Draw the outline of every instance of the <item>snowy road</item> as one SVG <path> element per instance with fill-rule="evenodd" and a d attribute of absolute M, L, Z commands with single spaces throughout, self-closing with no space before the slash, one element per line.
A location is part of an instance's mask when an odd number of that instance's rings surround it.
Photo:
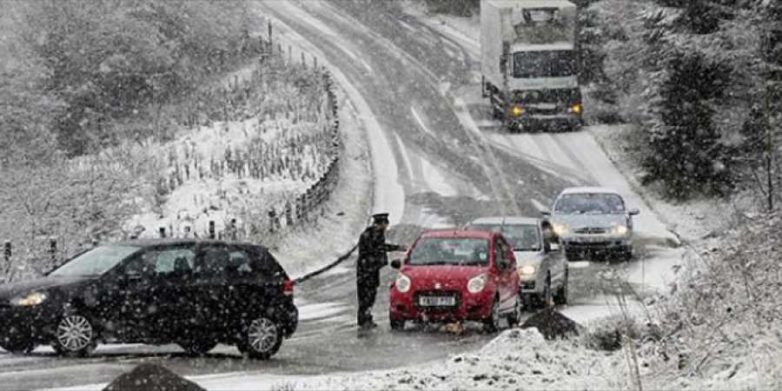
<path fill-rule="evenodd" d="M 537 215 L 564 186 L 595 184 L 612 186 L 624 194 L 632 205 L 643 210 L 637 227 L 657 247 L 641 250 L 641 259 L 626 266 L 585 264 L 571 270 L 571 305 L 563 311 L 582 321 L 612 312 L 609 282 L 600 276 L 626 270 L 641 285 L 647 273 L 657 275 L 656 262 L 668 268 L 679 253 L 663 246 L 671 237 L 602 151 L 588 130 L 569 134 L 508 135 L 489 121 L 476 84 L 476 45 L 470 37 L 436 30 L 409 15 L 381 6 L 360 8 L 351 2 L 269 1 L 259 4 L 259 11 L 280 21 L 277 32 L 283 41 L 297 43 L 329 65 L 355 109 L 370 138 L 376 182 L 375 207 L 401 214 L 391 238 L 407 244 L 422 228 L 462 224 L 478 216 L 501 214 Z M 352 261 L 301 286 L 296 293 L 302 317 L 300 329 L 271 362 L 243 360 L 232 347 L 219 347 L 205 358 L 185 358 L 178 347 L 107 346 L 88 359 L 57 359 L 50 350 L 40 349 L 27 357 L 13 357 L 0 352 L 0 389 L 22 389 L 73 386 L 106 382 L 143 361 L 159 362 L 185 376 L 246 372 L 274 375 L 306 375 L 396 367 L 434 360 L 458 352 L 477 349 L 493 336 L 471 331 L 458 337 L 442 332 L 390 333 L 386 319 L 387 293 L 381 290 L 375 313 L 381 328 L 366 336 L 359 336 L 354 326 L 355 280 Z M 659 285 L 669 278 L 657 276 L 654 280 Z M 388 270 L 383 277 L 387 283 L 393 276 Z"/>

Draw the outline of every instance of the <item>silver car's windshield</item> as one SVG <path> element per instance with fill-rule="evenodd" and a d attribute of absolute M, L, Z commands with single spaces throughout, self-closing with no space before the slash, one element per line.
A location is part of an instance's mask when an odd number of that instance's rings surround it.
<path fill-rule="evenodd" d="M 48 275 L 53 276 L 85 276 L 100 275 L 111 269 L 129 256 L 141 249 L 139 247 L 127 246 L 101 246 L 86 252 L 74 258 Z"/>
<path fill-rule="evenodd" d="M 508 240 L 513 247 L 513 251 L 540 251 L 541 242 L 540 237 L 540 233 L 536 225 L 528 224 L 507 225 L 499 224 L 476 224 L 467 228 L 473 230 L 490 231 L 502 233 L 504 237 Z"/>
<path fill-rule="evenodd" d="M 622 199 L 618 194 L 604 193 L 575 193 L 562 195 L 557 201 L 554 209 L 555 213 L 562 214 L 621 214 L 625 213 L 625 207 Z"/>
<path fill-rule="evenodd" d="M 489 242 L 485 239 L 459 238 L 428 238 L 420 241 L 415 247 L 411 253 L 408 264 L 413 265 L 486 265 L 489 261 Z"/>

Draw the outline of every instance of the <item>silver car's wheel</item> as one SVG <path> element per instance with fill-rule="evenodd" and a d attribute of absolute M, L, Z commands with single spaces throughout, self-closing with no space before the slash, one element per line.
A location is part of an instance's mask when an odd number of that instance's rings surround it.
<path fill-rule="evenodd" d="M 252 321 L 247 327 L 244 346 L 240 346 L 240 350 L 244 351 L 253 358 L 267 359 L 278 351 L 282 341 L 282 334 L 278 325 L 270 319 L 265 317 L 261 317 Z"/>
<path fill-rule="evenodd" d="M 491 309 L 491 314 L 489 318 L 484 321 L 484 330 L 488 332 L 495 332 L 499 330 L 500 326 L 500 320 L 501 318 L 499 306 L 499 300 L 495 299 Z"/>
<path fill-rule="evenodd" d="M 90 321 L 84 316 L 80 314 L 70 314 L 63 317 L 57 326 L 56 335 L 56 345 L 57 351 L 63 354 L 80 355 L 88 353 L 94 345 L 94 330 Z"/>
<path fill-rule="evenodd" d="M 516 304 L 515 304 L 513 313 L 508 317 L 508 322 L 510 327 L 514 327 L 521 323 L 522 316 L 523 310 L 523 305 L 521 295 L 516 297 Z"/>

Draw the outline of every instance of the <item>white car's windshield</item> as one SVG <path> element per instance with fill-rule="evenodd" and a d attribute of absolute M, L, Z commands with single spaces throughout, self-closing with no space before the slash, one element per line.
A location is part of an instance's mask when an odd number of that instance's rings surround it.
<path fill-rule="evenodd" d="M 420 241 L 413 250 L 410 256 L 408 264 L 412 265 L 486 265 L 489 261 L 489 242 L 485 239 L 453 238 L 428 238 Z"/>
<path fill-rule="evenodd" d="M 505 238 L 509 241 L 512 246 L 514 251 L 540 251 L 541 242 L 539 230 L 536 225 L 528 224 L 521 225 L 521 224 L 514 225 L 500 224 L 476 224 L 467 228 L 473 230 L 492 231 L 502 233 Z"/>
<path fill-rule="evenodd" d="M 49 276 L 90 276 L 103 274 L 140 249 L 139 247 L 127 246 L 102 246 L 81 254 L 52 272 Z"/>
<path fill-rule="evenodd" d="M 616 194 L 606 193 L 578 193 L 576 194 L 566 194 L 561 196 L 558 200 L 555 206 L 555 213 L 562 214 L 623 214 L 625 210 L 624 202 L 620 196 Z"/>

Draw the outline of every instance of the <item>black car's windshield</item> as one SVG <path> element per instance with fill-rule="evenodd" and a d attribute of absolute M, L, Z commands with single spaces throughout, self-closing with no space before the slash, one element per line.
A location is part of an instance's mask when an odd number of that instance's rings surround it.
<path fill-rule="evenodd" d="M 467 228 L 473 230 L 492 231 L 502 233 L 505 238 L 509 241 L 512 246 L 514 251 L 540 251 L 541 240 L 539 231 L 536 225 L 528 224 L 477 224 Z"/>
<path fill-rule="evenodd" d="M 513 77 L 518 78 L 562 77 L 572 76 L 576 74 L 576 67 L 575 52 L 571 50 L 561 50 L 557 51 L 535 51 L 515 53 L 513 57 Z"/>
<path fill-rule="evenodd" d="M 559 198 L 555 206 L 555 212 L 562 214 L 623 214 L 625 210 L 624 202 L 619 195 L 607 193 L 579 193 L 577 194 L 566 194 Z"/>
<path fill-rule="evenodd" d="M 485 239 L 457 238 L 429 238 L 420 240 L 411 253 L 408 264 L 412 265 L 487 265 L 489 261 L 489 241 Z"/>
<path fill-rule="evenodd" d="M 120 262 L 139 250 L 139 247 L 129 246 L 101 246 L 80 255 L 53 271 L 49 276 L 82 276 L 101 275 L 114 267 Z"/>

